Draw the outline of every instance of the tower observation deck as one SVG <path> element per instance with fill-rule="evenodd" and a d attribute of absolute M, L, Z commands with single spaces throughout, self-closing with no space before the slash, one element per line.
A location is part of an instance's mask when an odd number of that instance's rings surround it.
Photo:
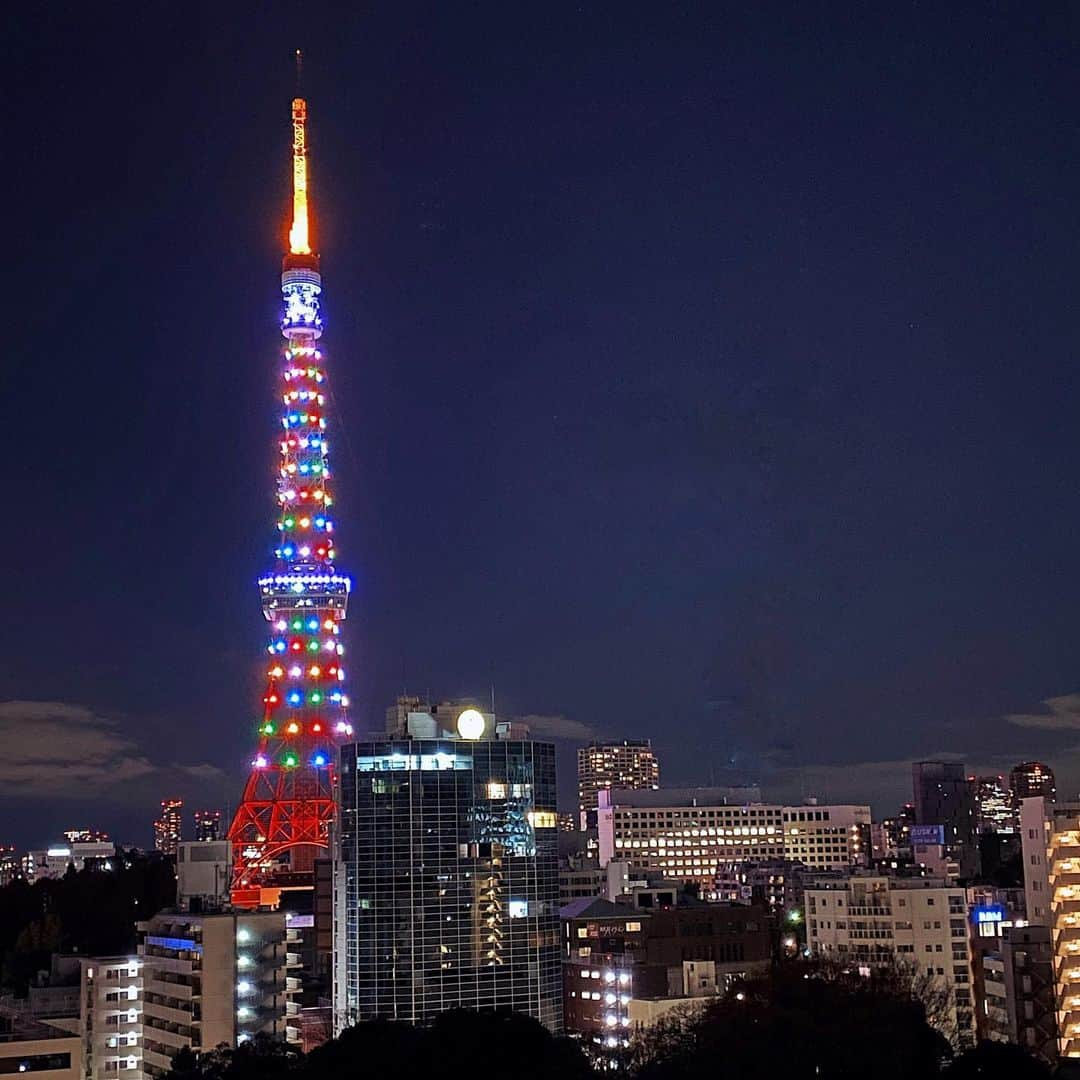
<path fill-rule="evenodd" d="M 276 539 L 273 568 L 259 580 L 262 610 L 268 625 L 266 687 L 254 732 L 256 748 L 241 802 L 229 829 L 234 861 L 232 898 L 235 905 L 253 906 L 266 901 L 263 889 L 310 884 L 314 859 L 326 850 L 334 806 L 336 744 L 353 733 L 348 719 L 340 636 L 352 582 L 335 568 L 333 498 L 325 411 L 327 379 L 319 340 L 322 334 L 320 261 L 311 248 L 308 208 L 307 102 L 300 97 L 292 101 L 293 215 L 281 276 L 283 349 L 280 370 L 282 411 L 276 474 Z"/>

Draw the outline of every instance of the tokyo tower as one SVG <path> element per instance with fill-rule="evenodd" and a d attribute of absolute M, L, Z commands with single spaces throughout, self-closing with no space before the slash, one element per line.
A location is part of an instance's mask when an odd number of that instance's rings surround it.
<path fill-rule="evenodd" d="M 353 733 L 348 720 L 340 632 L 347 608 L 351 580 L 336 570 L 326 413 L 327 383 L 319 341 L 322 332 L 320 259 L 310 247 L 308 201 L 307 103 L 296 97 L 291 106 L 293 203 L 288 253 L 284 256 L 281 279 L 283 348 L 280 373 L 282 409 L 276 484 L 277 533 L 274 569 L 259 580 L 263 613 L 269 625 L 265 692 L 257 728 L 257 746 L 241 802 L 228 832 L 233 848 L 232 903 L 245 907 L 273 901 L 262 889 L 310 882 L 314 860 L 327 846 L 328 829 L 334 813 L 335 744 Z"/>

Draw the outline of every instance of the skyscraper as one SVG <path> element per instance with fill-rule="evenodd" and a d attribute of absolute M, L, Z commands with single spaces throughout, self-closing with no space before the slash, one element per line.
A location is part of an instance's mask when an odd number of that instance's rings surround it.
<path fill-rule="evenodd" d="M 182 837 L 182 820 L 183 800 L 178 798 L 162 799 L 160 816 L 153 824 L 155 848 L 159 851 L 175 857 L 177 850 L 177 846 Z"/>
<path fill-rule="evenodd" d="M 334 988 L 335 1029 L 377 1017 L 423 1024 L 450 1008 L 508 1008 L 532 1015 L 554 1031 L 562 1030 L 561 965 L 559 943 L 556 796 L 554 746 L 520 737 L 520 732 L 473 708 L 464 708 L 454 721 L 417 711 L 408 718 L 407 732 L 343 745 L 341 752 L 341 805 L 336 856 L 338 882 L 335 954 L 339 959 Z"/>
<path fill-rule="evenodd" d="M 578 776 L 579 810 L 583 817 L 588 814 L 596 815 L 599 790 L 624 789 L 658 789 L 660 776 L 658 760 L 651 746 L 651 740 L 595 741 L 579 749 L 577 758 Z"/>
<path fill-rule="evenodd" d="M 1056 786 L 1054 772 L 1049 766 L 1037 761 L 1030 761 L 1017 764 L 1010 772 L 1009 784 L 1014 805 L 1017 809 L 1024 798 L 1043 797 L 1052 802 L 1056 800 Z"/>
<path fill-rule="evenodd" d="M 971 877 L 977 871 L 978 851 L 976 840 L 975 780 L 968 777 L 961 762 L 924 761 L 913 764 L 913 800 L 917 825 L 940 825 L 944 827 L 945 848 L 959 864 L 961 877 Z"/>
<path fill-rule="evenodd" d="M 205 809 L 195 811 L 194 815 L 195 831 L 195 839 L 199 841 L 216 841 L 221 839 L 221 831 L 222 811 L 218 809 Z"/>
<path fill-rule="evenodd" d="M 976 817 L 977 828 L 980 833 L 991 832 L 1015 832 L 1018 826 L 1017 810 L 1003 776 L 983 776 L 975 778 Z"/>
<path fill-rule="evenodd" d="M 337 572 L 326 416 L 327 375 L 318 342 L 322 333 L 320 260 L 311 247 L 308 215 L 307 102 L 299 97 L 292 102 L 292 138 L 293 215 L 281 276 L 283 349 L 279 373 L 282 407 L 275 474 L 276 538 L 273 570 L 259 580 L 263 614 L 269 625 L 267 680 L 249 778 L 229 832 L 234 854 L 233 903 L 258 905 L 262 886 L 285 881 L 292 885 L 313 882 L 314 859 L 327 848 L 328 828 L 333 816 L 335 746 L 353 731 L 344 713 L 348 704 L 343 682 L 341 624 L 345 618 L 351 579 Z"/>

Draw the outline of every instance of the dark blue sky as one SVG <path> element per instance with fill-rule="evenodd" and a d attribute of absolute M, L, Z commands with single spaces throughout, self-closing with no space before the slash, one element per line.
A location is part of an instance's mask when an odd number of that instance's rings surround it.
<path fill-rule="evenodd" d="M 176 790 L 195 803 L 235 800 L 251 747 L 264 631 L 254 583 L 272 548 L 277 282 L 287 209 L 291 50 L 306 49 L 318 245 L 323 258 L 341 564 L 358 579 L 349 621 L 351 686 L 359 722 L 374 726 L 398 690 L 495 697 L 500 713 L 541 716 L 545 732 L 654 737 L 668 782 L 704 783 L 729 764 L 779 797 L 861 798 L 885 810 L 908 791 L 910 758 L 949 752 L 997 772 L 1024 755 L 1050 758 L 1071 790 L 1080 785 L 1077 465 L 1080 28 L 1069 5 L 897 5 L 435 4 L 225 5 L 39 5 L 9 17 L 5 114 L 6 354 L 2 370 L 8 452 L 7 612 L 0 669 L 0 841 L 42 842 L 71 820 L 145 842 L 153 800 Z"/>

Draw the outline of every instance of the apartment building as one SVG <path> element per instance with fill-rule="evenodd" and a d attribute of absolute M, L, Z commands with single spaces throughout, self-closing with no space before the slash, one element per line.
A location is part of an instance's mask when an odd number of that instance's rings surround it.
<path fill-rule="evenodd" d="M 144 1077 L 142 1057 L 143 1027 L 143 965 L 138 955 L 81 959 L 80 963 L 79 1006 L 79 1030 L 83 1044 L 83 1080 L 101 1080 L 122 1075 L 125 1080 L 140 1080 Z"/>
<path fill-rule="evenodd" d="M 1044 797 L 1037 796 L 1021 800 L 1022 851 L 1025 875 L 1025 890 L 1030 923 L 1048 926 L 1053 957 L 1058 1055 L 1062 1059 L 1080 1057 L 1080 803 L 1055 803 Z"/>
<path fill-rule="evenodd" d="M 1057 1062 L 1057 1040 L 1052 939 L 1049 927 L 1004 925 L 997 950 L 982 957 L 987 1039 L 1021 1045 L 1051 1067 Z"/>
<path fill-rule="evenodd" d="M 945 992 L 948 1002 L 937 1022 L 947 1035 L 955 1034 L 957 1045 L 974 1045 L 975 1029 L 972 996 L 972 958 L 964 888 L 946 886 L 944 881 L 926 878 L 902 879 L 866 874 L 839 881 L 808 885 L 805 892 L 808 945 L 815 955 L 869 971 L 904 964 L 930 977 L 929 986 Z"/>
<path fill-rule="evenodd" d="M 299 1008 L 290 998 L 300 990 L 300 980 L 294 974 L 300 967 L 300 956 L 291 949 L 300 940 L 295 931 L 287 930 L 285 913 L 248 911 L 207 914 L 162 912 L 139 924 L 139 958 L 143 965 L 143 1067 L 147 1077 L 160 1077 L 169 1070 L 172 1056 L 183 1046 L 201 1053 L 223 1044 L 233 1047 L 259 1034 L 266 1034 L 295 1044 L 300 1042 Z"/>

